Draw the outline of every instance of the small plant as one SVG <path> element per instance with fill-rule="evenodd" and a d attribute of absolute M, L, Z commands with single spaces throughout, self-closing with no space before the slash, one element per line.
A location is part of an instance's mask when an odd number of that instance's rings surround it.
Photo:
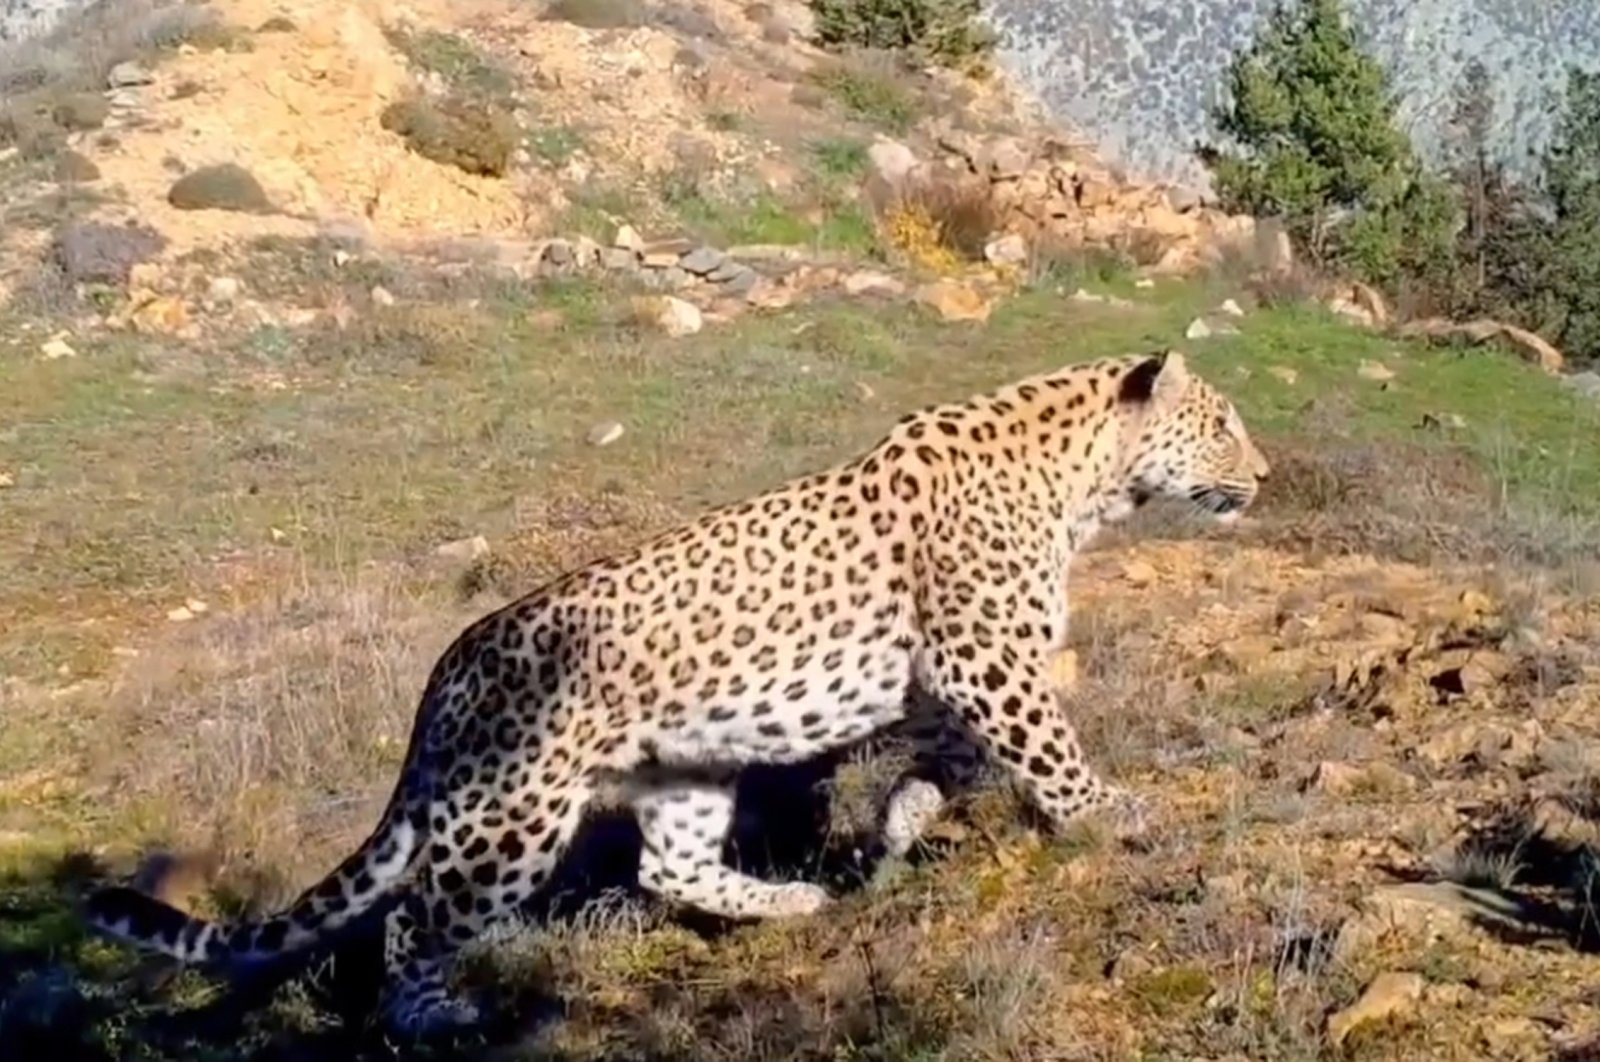
<path fill-rule="evenodd" d="M 816 19 L 816 39 L 822 47 L 836 50 L 851 47 L 908 52 L 925 61 L 960 69 L 981 68 L 996 43 L 995 33 L 979 21 L 980 0 L 808 0 Z"/>
<path fill-rule="evenodd" d="M 883 233 L 885 241 L 920 267 L 938 273 L 954 272 L 960 260 L 944 242 L 939 224 L 924 204 L 916 202 L 904 202 L 890 209 L 883 222 Z"/>
<path fill-rule="evenodd" d="M 416 32 L 398 28 L 386 28 L 385 37 L 417 68 L 439 75 L 456 93 L 487 98 L 508 98 L 517 88 L 517 78 L 502 65 L 484 56 L 480 50 L 470 42 L 454 34 L 431 30 Z"/>
<path fill-rule="evenodd" d="M 559 126 L 534 131 L 529 137 L 529 145 L 534 155 L 544 163 L 553 168 L 562 166 L 581 150 L 584 144 L 583 137 L 579 131 L 569 126 Z"/>
<path fill-rule="evenodd" d="M 226 163 L 199 168 L 178 179 L 169 189 L 168 200 L 173 207 L 185 210 L 215 209 L 244 213 L 264 214 L 274 212 L 274 208 L 261 185 L 251 172 L 236 164 Z"/>
<path fill-rule="evenodd" d="M 383 127 L 403 137 L 411 149 L 423 157 L 442 164 L 451 165 L 471 174 L 499 177 L 507 173 L 520 138 L 516 124 L 509 114 L 490 104 L 453 97 L 437 100 L 419 98 L 397 101 L 386 108 L 381 117 Z"/>
<path fill-rule="evenodd" d="M 867 170 L 869 163 L 868 146 L 860 140 L 836 137 L 818 140 L 811 145 L 811 153 L 820 175 L 837 180 L 853 180 L 862 176 Z"/>
<path fill-rule="evenodd" d="M 838 61 L 824 64 L 812 71 L 810 79 L 822 92 L 833 99 L 854 118 L 896 132 L 904 132 L 915 122 L 919 111 L 918 101 L 900 77 L 880 63 Z"/>

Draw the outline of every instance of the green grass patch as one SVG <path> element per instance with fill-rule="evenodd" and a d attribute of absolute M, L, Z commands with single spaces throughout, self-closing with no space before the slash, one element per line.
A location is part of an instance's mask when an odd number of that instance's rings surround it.
<path fill-rule="evenodd" d="M 922 102 L 918 94 L 907 83 L 906 77 L 886 62 L 836 61 L 820 65 L 809 74 L 811 81 L 853 119 L 896 133 L 902 133 L 909 129 L 922 114 Z"/>
<path fill-rule="evenodd" d="M 391 45 L 401 52 L 413 66 L 442 78 L 450 88 L 459 93 L 502 100 L 513 95 L 519 86 L 517 75 L 497 60 L 484 54 L 475 44 L 455 34 L 434 30 L 412 31 L 397 27 L 387 27 L 384 32 Z"/>

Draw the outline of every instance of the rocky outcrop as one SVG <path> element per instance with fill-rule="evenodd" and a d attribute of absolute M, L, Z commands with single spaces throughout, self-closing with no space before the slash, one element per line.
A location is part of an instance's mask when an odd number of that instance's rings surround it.
<path fill-rule="evenodd" d="M 1185 273 L 1214 262 L 1232 248 L 1254 256 L 1257 231 L 1251 217 L 1226 214 L 1181 187 L 1135 182 L 1101 164 L 1087 145 L 1050 135 L 988 138 L 952 131 L 937 136 L 938 158 L 932 163 L 908 165 L 902 151 L 879 152 L 896 163 L 892 173 L 881 166 L 874 178 L 883 183 L 952 180 L 980 183 L 987 188 L 997 231 L 1021 235 L 1029 244 L 1054 249 L 1106 248 L 1123 252 L 1152 273 Z"/>
<path fill-rule="evenodd" d="M 1466 341 L 1476 344 L 1493 344 L 1508 350 L 1528 362 L 1553 375 L 1563 372 L 1566 360 L 1556 347 L 1535 333 L 1511 324 L 1483 318 L 1467 322 L 1455 322 L 1440 318 L 1429 318 L 1408 323 L 1400 327 L 1399 334 L 1408 338 L 1419 338 L 1448 342 Z"/>

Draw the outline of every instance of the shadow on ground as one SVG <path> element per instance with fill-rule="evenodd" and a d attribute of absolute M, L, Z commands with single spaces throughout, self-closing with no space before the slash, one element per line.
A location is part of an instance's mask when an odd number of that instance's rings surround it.
<path fill-rule="evenodd" d="M 223 985 L 162 959 L 133 955 L 84 931 L 77 907 L 88 890 L 107 881 L 107 870 L 88 854 L 72 853 L 0 881 L 0 1036 L 11 1057 L 88 1059 L 230 1057 L 307 1060 L 393 1057 L 394 1049 L 376 1024 L 376 1006 L 382 981 L 382 906 L 352 925 L 331 948 L 306 953 Z M 841 895 L 862 887 L 870 878 L 874 860 L 863 837 L 839 835 L 833 827 L 832 787 L 835 759 L 749 770 L 741 782 L 740 812 L 728 851 L 732 863 L 763 878 L 815 880 Z M 550 925 L 570 920 L 599 900 L 633 899 L 648 902 L 636 883 L 641 837 L 629 811 L 596 814 L 580 833 L 552 884 L 525 913 L 530 923 Z M 491 1001 L 497 1017 L 468 1043 L 429 1044 L 429 1057 L 481 1057 L 482 1050 L 527 1038 L 564 1010 L 563 1001 L 536 986 L 519 985 Z M 706 916 L 679 914 L 676 921 L 699 937 L 715 939 L 736 924 Z M 793 1037 L 805 1022 L 790 1000 L 757 1009 Z M 892 998 L 875 996 L 861 1001 L 863 1024 L 881 1024 Z M 256 1018 L 271 1003 L 282 1020 L 265 1032 Z M 627 1017 L 643 1029 L 652 1019 L 643 1013 Z"/>

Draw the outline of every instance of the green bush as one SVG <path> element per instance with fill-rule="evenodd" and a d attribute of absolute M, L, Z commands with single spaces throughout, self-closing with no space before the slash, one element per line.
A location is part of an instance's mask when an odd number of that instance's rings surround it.
<path fill-rule="evenodd" d="M 1197 152 L 1212 172 L 1219 197 L 1227 210 L 1281 218 L 1298 246 L 1316 265 L 1338 269 L 1387 286 L 1416 273 L 1435 270 L 1452 260 L 1459 213 L 1447 185 L 1425 172 L 1409 141 L 1395 122 L 1395 103 L 1379 65 L 1359 49 L 1338 0 L 1301 0 L 1274 8 L 1253 42 L 1233 59 L 1227 73 L 1228 101 L 1212 111 L 1216 128 L 1230 146 L 1200 145 Z"/>
<path fill-rule="evenodd" d="M 862 48 L 911 52 L 930 62 L 961 69 L 983 65 L 996 43 L 994 33 L 979 21 L 980 0 L 808 0 L 816 18 L 816 41 L 827 49 Z"/>

